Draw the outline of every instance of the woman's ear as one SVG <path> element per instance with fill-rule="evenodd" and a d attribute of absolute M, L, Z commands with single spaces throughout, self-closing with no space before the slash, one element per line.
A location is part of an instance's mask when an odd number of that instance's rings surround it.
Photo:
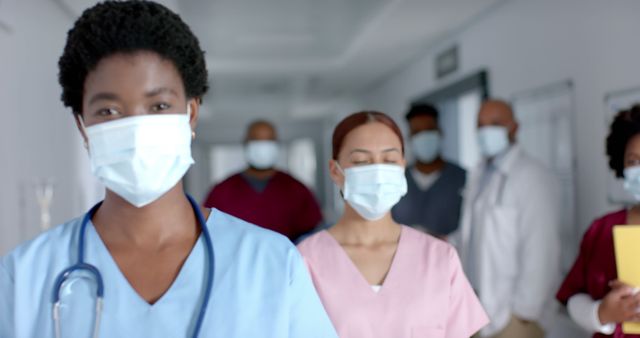
<path fill-rule="evenodd" d="M 192 98 L 187 100 L 187 109 L 189 113 L 190 117 L 190 121 L 191 129 L 194 130 L 196 128 L 199 115 L 200 101 L 202 101 L 198 98 Z"/>
<path fill-rule="evenodd" d="M 342 189 L 344 185 L 344 180 L 345 180 L 344 176 L 343 171 L 336 160 L 330 159 L 329 162 L 329 172 L 332 180 L 336 186 L 337 186 Z"/>

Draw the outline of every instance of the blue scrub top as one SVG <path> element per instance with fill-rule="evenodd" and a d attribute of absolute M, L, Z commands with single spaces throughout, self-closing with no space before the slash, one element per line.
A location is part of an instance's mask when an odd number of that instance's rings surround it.
<path fill-rule="evenodd" d="M 408 190 L 407 194 L 393 207 L 392 212 L 393 218 L 396 222 L 410 226 L 419 226 L 431 234 L 441 236 L 446 236 L 458 229 L 462 203 L 462 193 L 466 180 L 466 171 L 453 163 L 446 162 L 437 179 L 427 190 L 422 190 L 415 181 L 412 172 L 414 165 L 406 171 Z"/>
<path fill-rule="evenodd" d="M 250 224 L 214 209 L 206 222 L 213 240 L 215 256 L 215 271 L 213 291 L 199 337 L 323 338 L 338 337 L 317 295 L 307 270 L 298 252 L 286 237 Z M 205 287 L 207 257 L 202 236 L 197 242 L 171 287 L 154 305 L 150 305 L 136 293 L 119 269 L 92 224 L 88 224 L 86 236 L 86 261 L 100 269 L 105 284 L 103 312 L 100 327 L 100 337 L 190 337 Z M 0 260 L 0 338 L 54 337 L 52 314 L 52 296 L 54 280 L 62 270 L 77 262 L 78 233 L 82 219 L 78 218 L 42 234 L 35 239 L 22 245 Z M 79 278 L 66 285 L 62 292 L 63 305 L 61 323 L 63 335 L 81 335 L 87 338 L 94 319 L 92 284 Z"/>

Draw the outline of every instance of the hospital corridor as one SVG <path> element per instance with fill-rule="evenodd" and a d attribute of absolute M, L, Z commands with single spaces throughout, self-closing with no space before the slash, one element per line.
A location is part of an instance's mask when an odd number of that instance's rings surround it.
<path fill-rule="evenodd" d="M 640 1 L 627 0 L 0 0 L 0 176 L 4 181 L 0 193 L 0 338 L 123 337 L 332 338 L 640 338 L 640 43 Z"/>

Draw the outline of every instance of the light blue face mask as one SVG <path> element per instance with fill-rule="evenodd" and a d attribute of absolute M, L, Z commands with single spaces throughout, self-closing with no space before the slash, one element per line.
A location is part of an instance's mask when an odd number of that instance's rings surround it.
<path fill-rule="evenodd" d="M 640 201 L 640 166 L 633 166 L 624 169 L 624 189 L 635 198 L 636 201 Z"/>
<path fill-rule="evenodd" d="M 483 156 L 488 158 L 492 158 L 505 151 L 509 146 L 509 137 L 507 128 L 500 126 L 486 126 L 478 129 L 478 141 L 480 150 Z"/>
<path fill-rule="evenodd" d="M 417 160 L 423 163 L 430 163 L 434 161 L 439 155 L 441 146 L 441 137 L 439 131 L 424 131 L 418 133 L 411 138 L 412 151 Z"/>
<path fill-rule="evenodd" d="M 343 170 L 338 166 L 345 176 L 343 191 L 344 198 L 355 211 L 364 218 L 370 221 L 378 220 L 385 216 L 391 209 L 407 192 L 407 184 L 404 167 L 398 165 L 384 164 L 370 164 L 372 165 L 356 166 Z"/>
<path fill-rule="evenodd" d="M 278 160 L 279 148 L 277 141 L 263 140 L 261 141 L 249 141 L 246 146 L 245 151 L 246 160 L 254 168 L 263 170 L 273 168 Z"/>
<path fill-rule="evenodd" d="M 187 114 L 153 114 L 128 117 L 98 124 L 84 128 L 88 141 L 89 157 L 93 174 L 109 189 L 138 208 L 148 205 L 162 196 L 180 181 L 194 161 L 191 155 L 192 130 L 190 124 L 190 107 L 187 107 Z"/>

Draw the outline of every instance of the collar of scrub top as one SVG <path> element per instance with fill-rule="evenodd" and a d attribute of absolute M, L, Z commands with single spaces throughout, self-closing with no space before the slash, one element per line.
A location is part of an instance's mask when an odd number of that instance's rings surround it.
<path fill-rule="evenodd" d="M 79 271 L 85 271 L 91 274 L 97 284 L 96 297 L 95 323 L 93 337 L 98 337 L 103 298 L 104 294 L 104 283 L 100 272 L 96 267 L 84 261 L 85 234 L 87 225 L 102 203 L 102 201 L 94 206 L 84 215 L 78 235 L 78 244 L 77 263 L 69 267 L 59 274 L 55 281 L 53 291 L 53 317 L 56 334 L 56 337 L 61 337 L 60 332 L 60 318 L 59 314 L 60 302 L 60 290 L 64 282 L 70 277 L 71 273 Z M 215 266 L 214 251 L 211 237 L 208 229 L 206 225 L 206 221 L 196 202 L 190 195 L 186 194 L 201 227 L 202 234 L 205 242 L 205 248 L 209 261 L 209 269 L 207 269 L 207 274 L 206 287 L 202 298 L 199 312 L 192 336 L 194 338 L 198 337 L 206 312 L 213 286 L 213 282 Z"/>

